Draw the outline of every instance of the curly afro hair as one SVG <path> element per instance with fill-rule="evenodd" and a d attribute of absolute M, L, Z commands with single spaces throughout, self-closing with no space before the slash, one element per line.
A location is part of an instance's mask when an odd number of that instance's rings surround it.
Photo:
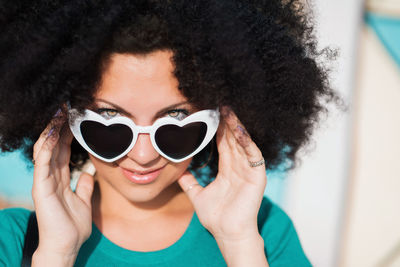
<path fill-rule="evenodd" d="M 313 32 L 313 22 L 301 1 L 289 0 L 182 0 L 172 1 L 142 0 L 105 0 L 101 1 L 77 0 L 18 0 L 14 1 L 0 0 L 0 98 L 0 149 L 7 151 L 23 148 L 28 158 L 32 156 L 32 146 L 57 110 L 67 101 L 82 110 L 91 104 L 103 71 L 112 53 L 147 54 L 157 50 L 172 50 L 175 67 L 174 73 L 179 82 L 179 89 L 192 103 L 201 108 L 215 108 L 222 105 L 230 106 L 242 122 L 262 152 L 269 168 L 273 168 L 285 161 L 292 167 L 296 161 L 296 152 L 308 142 L 321 113 L 326 111 L 324 104 L 338 98 L 328 83 L 329 69 L 321 63 L 323 59 L 332 56 L 329 49 L 319 50 Z M 216 146 L 214 141 L 204 151 L 195 157 L 190 168 L 194 169 L 208 161 L 212 177 L 217 171 L 218 154 L 209 152 Z M 72 143 L 71 161 L 75 164 L 70 168 L 79 168 L 89 156 L 77 143 Z"/>

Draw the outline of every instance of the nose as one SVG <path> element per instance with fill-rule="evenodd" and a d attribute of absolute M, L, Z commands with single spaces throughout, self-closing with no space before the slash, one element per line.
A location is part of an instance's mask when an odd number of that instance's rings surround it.
<path fill-rule="evenodd" d="M 148 134 L 141 133 L 138 137 L 134 146 L 131 151 L 126 156 L 140 165 L 144 166 L 148 165 L 152 165 L 159 157 L 161 157 L 159 153 L 155 150 L 152 144 L 150 139 L 150 135 Z"/>

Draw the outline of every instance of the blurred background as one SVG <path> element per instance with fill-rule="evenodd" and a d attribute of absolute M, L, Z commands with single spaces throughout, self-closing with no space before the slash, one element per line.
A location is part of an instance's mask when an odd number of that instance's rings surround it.
<path fill-rule="evenodd" d="M 269 173 L 266 194 L 286 211 L 293 220 L 305 251 L 314 266 L 400 266 L 400 158 L 398 154 L 400 150 L 400 58 L 400 0 L 338 0 L 334 1 L 318 0 L 310 1 L 304 0 L 313 12 L 321 48 L 328 46 L 339 49 L 339 58 L 332 66 L 332 84 L 342 95 L 348 106 L 348 110 L 344 112 L 332 107 L 329 115 L 315 132 L 313 143 L 301 152 L 302 162 L 298 168 L 288 173 L 284 173 L 279 170 Z M 32 171 L 19 152 L 0 154 L 0 208 L 15 206 L 32 207 L 31 193 L 32 179 Z"/>

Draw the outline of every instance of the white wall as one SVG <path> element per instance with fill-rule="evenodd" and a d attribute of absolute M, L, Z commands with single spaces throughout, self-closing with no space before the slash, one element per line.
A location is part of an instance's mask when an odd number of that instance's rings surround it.
<path fill-rule="evenodd" d="M 332 84 L 342 95 L 350 107 L 347 112 L 341 112 L 334 108 L 327 120 L 323 121 L 320 127 L 315 133 L 314 138 L 315 142 L 309 148 L 310 152 L 304 152 L 302 165 L 291 173 L 286 181 L 285 198 L 283 202 L 283 207 L 293 219 L 304 249 L 313 265 L 318 266 L 336 266 L 339 252 L 339 246 L 344 210 L 347 181 L 349 173 L 349 159 L 351 147 L 350 140 L 352 111 L 351 107 L 355 62 L 357 56 L 356 49 L 362 17 L 362 0 L 338 0 L 334 1 L 320 0 L 315 0 L 314 12 L 317 23 L 317 33 L 321 47 L 328 46 L 339 48 L 340 55 L 334 66 L 334 71 L 332 75 Z"/>
<path fill-rule="evenodd" d="M 342 266 L 348 267 L 357 266 L 400 266 L 400 174 L 399 154 L 400 146 L 400 69 L 371 28 L 365 25 L 363 30 L 358 67 L 357 97 L 355 103 L 356 112 L 353 159 L 353 164 L 347 209 L 346 224 L 342 246 Z"/>

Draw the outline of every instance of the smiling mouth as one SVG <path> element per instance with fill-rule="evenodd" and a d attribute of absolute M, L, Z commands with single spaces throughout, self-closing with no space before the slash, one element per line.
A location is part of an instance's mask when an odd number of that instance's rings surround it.
<path fill-rule="evenodd" d="M 156 169 L 149 170 L 143 171 L 131 170 L 120 167 L 122 171 L 122 172 L 127 179 L 136 184 L 147 184 L 151 183 L 156 180 L 159 175 L 161 171 L 165 166 L 165 164 L 163 167 Z"/>
<path fill-rule="evenodd" d="M 161 169 L 165 167 L 165 164 L 164 166 L 157 168 L 149 170 L 144 170 L 142 171 L 131 169 L 126 168 L 122 167 L 121 168 L 130 172 L 135 173 L 133 174 L 143 175 L 147 174 L 152 173 Z"/>

